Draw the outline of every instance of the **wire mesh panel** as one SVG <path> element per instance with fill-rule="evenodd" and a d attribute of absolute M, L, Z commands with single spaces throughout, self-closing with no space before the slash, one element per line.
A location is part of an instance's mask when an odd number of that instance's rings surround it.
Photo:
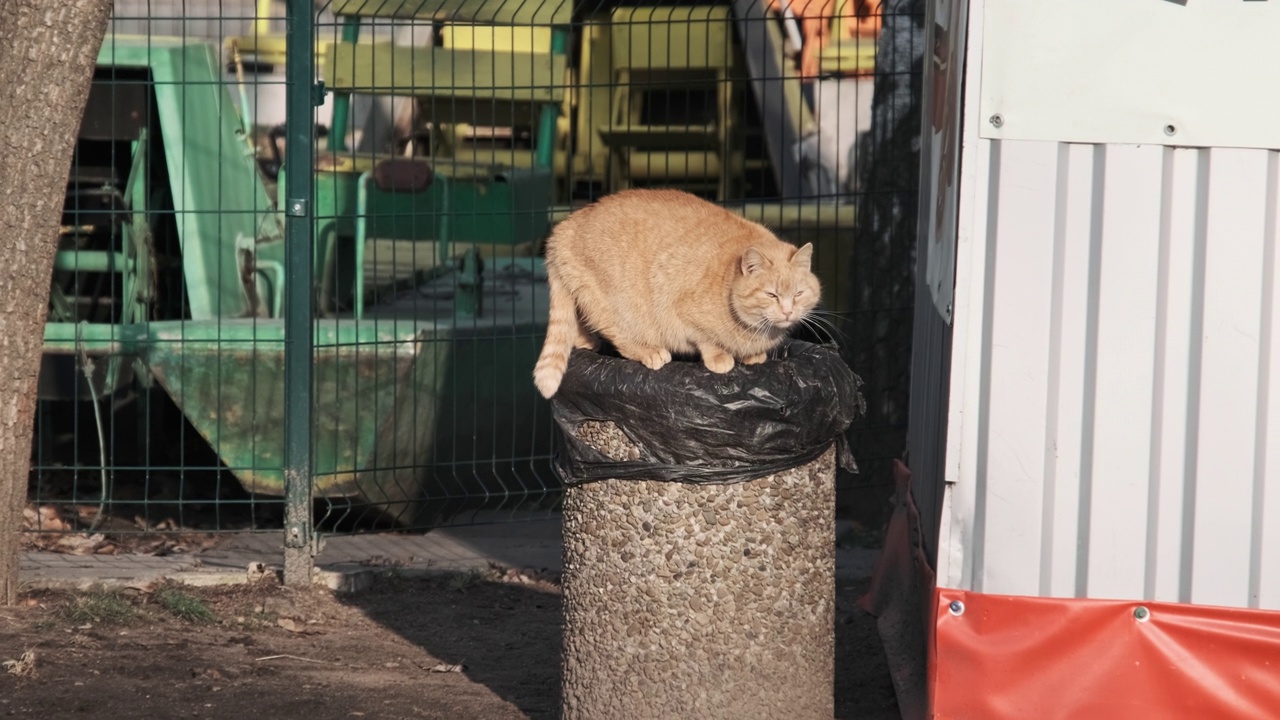
<path fill-rule="evenodd" d="M 270 424 L 253 401 L 265 393 L 271 379 L 241 370 L 280 354 L 280 335 L 273 330 L 273 269 L 259 259 L 259 249 L 281 240 L 267 182 L 232 95 L 220 39 L 254 24 L 254 4 L 119 3 L 101 49 L 72 162 L 51 290 L 40 379 L 28 526 L 42 532 L 87 529 L 121 534 L 161 530 L 219 530 L 279 527 L 277 500 L 260 488 L 282 479 L 263 452 L 228 453 L 225 448 L 270 448 Z M 99 536 L 88 549 L 107 544 Z M 68 544 L 63 537 L 41 541 Z"/>
<path fill-rule="evenodd" d="M 356 492 L 333 498 L 321 526 L 363 525 L 373 518 L 408 527 L 545 514 L 558 503 L 557 483 L 549 464 L 552 436 L 547 407 L 536 395 L 528 378 L 545 326 L 547 288 L 538 249 L 552 222 L 555 193 L 554 145 L 567 86 L 568 7 L 449 2 L 447 15 L 437 3 L 334 2 L 324 7 L 316 26 L 319 73 L 326 89 L 331 121 L 317 149 L 315 184 L 317 310 L 323 320 L 351 332 L 351 342 L 317 349 L 318 363 L 330 354 L 362 369 L 349 378 L 317 389 L 317 407 L 329 402 L 350 406 L 368 430 L 354 434 L 342 427 L 316 427 L 316 459 L 348 452 L 355 467 L 316 468 L 317 490 L 345 475 Z"/>
<path fill-rule="evenodd" d="M 331 532 L 518 519 L 553 514 L 560 499 L 549 410 L 529 379 L 546 327 L 548 299 L 542 245 L 553 225 L 602 195 L 638 187 L 682 188 L 766 225 L 796 245 L 812 242 L 825 304 L 808 339 L 837 340 L 857 297 L 849 283 L 855 215 L 874 156 L 867 143 L 882 10 L 875 0 L 612 3 L 584 0 L 334 0 L 315 3 L 310 49 L 287 48 L 285 6 L 278 0 L 120 0 L 106 39 L 76 149 L 50 303 L 31 489 L 32 530 L 281 530 L 286 496 L 285 427 L 297 405 L 284 391 L 288 287 L 311 285 L 313 333 L 309 488 L 317 530 Z M 286 117 L 286 68 L 311 51 L 316 70 L 312 117 Z M 289 275 L 285 218 L 306 218 L 312 231 L 310 272 Z M 313 169 L 286 182 L 285 157 L 311 127 Z M 911 187 L 873 188 L 909 195 Z"/>

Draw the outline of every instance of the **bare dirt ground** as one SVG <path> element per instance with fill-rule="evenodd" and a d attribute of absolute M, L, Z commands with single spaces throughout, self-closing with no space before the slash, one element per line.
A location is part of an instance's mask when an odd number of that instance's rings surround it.
<path fill-rule="evenodd" d="M 557 717 L 559 703 L 560 593 L 554 580 L 476 572 L 408 578 L 391 575 L 360 593 L 336 594 L 322 588 L 299 590 L 283 587 L 270 577 L 253 584 L 207 588 L 166 585 L 124 590 L 26 594 L 18 607 L 0 608 L 0 716 L 40 718 L 244 718 L 318 720 L 345 718 L 437 718 L 454 720 Z M 899 717 L 873 619 L 853 605 L 865 582 L 838 586 L 836 717 L 860 720 L 887 720 Z"/>

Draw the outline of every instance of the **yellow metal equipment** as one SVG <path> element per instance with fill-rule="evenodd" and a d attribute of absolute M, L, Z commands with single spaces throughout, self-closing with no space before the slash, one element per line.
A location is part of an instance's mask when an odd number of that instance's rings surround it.
<path fill-rule="evenodd" d="M 740 196 L 744 179 L 741 124 L 734 111 L 739 90 L 732 77 L 734 58 L 729 8 L 722 6 L 698 6 L 690 7 L 642 7 L 614 9 L 611 19 L 610 80 L 615 89 L 608 124 L 598 131 L 611 152 L 610 188 L 617 191 L 648 180 L 691 190 L 713 189 L 717 200 Z"/>

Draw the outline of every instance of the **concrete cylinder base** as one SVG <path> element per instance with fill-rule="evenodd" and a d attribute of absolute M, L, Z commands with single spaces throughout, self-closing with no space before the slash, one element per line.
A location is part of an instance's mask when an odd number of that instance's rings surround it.
<path fill-rule="evenodd" d="M 768 718 L 830 720 L 834 713 L 834 449 L 803 466 L 744 483 L 707 485 L 635 480 L 606 480 L 569 487 L 564 504 L 564 601 L 563 716 L 566 720 Z M 576 436 L 615 460 L 635 457 L 635 448 L 611 422 L 583 422 Z"/>

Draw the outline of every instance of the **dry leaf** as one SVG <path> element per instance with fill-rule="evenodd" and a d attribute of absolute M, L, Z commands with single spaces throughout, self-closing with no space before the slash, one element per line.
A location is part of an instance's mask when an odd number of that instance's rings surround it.
<path fill-rule="evenodd" d="M 464 671 L 465 667 L 462 663 L 452 664 L 440 663 L 428 669 L 429 672 L 438 673 L 459 673 Z"/>
<path fill-rule="evenodd" d="M 34 675 L 36 660 L 34 650 L 28 649 L 16 660 L 7 660 L 1 663 L 8 673 L 14 675 L 21 677 L 26 677 Z"/>
<path fill-rule="evenodd" d="M 253 582 L 261 580 L 267 576 L 271 569 L 266 563 L 255 561 L 249 563 L 246 570 L 246 581 Z"/>

